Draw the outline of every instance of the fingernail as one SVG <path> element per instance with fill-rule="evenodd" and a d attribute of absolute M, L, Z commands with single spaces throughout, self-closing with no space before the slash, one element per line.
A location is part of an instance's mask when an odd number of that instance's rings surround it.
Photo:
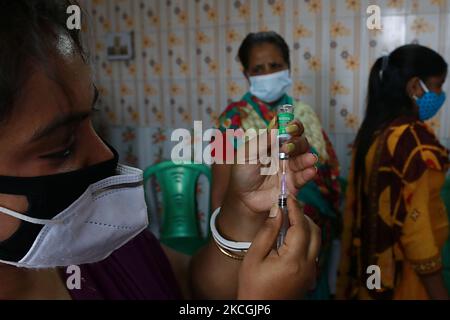
<path fill-rule="evenodd" d="M 296 133 L 299 129 L 299 127 L 298 126 L 294 124 L 295 125 L 290 125 L 286 127 L 286 129 L 287 133 L 292 134 L 292 133 Z"/>
<path fill-rule="evenodd" d="M 317 154 L 313 153 L 312 153 L 316 159 L 315 163 L 318 163 L 319 162 L 319 158 Z"/>
<path fill-rule="evenodd" d="M 272 206 L 272 207 L 270 211 L 269 218 L 276 218 L 278 214 L 279 209 L 277 205 L 276 205 Z"/>
<path fill-rule="evenodd" d="M 291 143 L 288 143 L 286 146 L 287 151 L 288 153 L 292 153 L 296 149 L 295 144 Z"/>
<path fill-rule="evenodd" d="M 275 116 L 270 123 L 268 127 L 268 130 L 272 130 L 275 126 L 277 118 Z"/>

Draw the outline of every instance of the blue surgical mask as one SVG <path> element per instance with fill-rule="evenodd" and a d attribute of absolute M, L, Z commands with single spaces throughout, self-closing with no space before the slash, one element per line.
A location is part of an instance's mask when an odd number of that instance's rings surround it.
<path fill-rule="evenodd" d="M 266 103 L 270 103 L 274 102 L 278 100 L 285 94 L 292 84 L 292 81 L 290 77 L 289 70 L 285 70 L 283 71 L 274 73 L 267 75 L 250 77 L 250 93 Z"/>
<path fill-rule="evenodd" d="M 434 117 L 439 111 L 443 106 L 446 99 L 445 91 L 439 94 L 430 91 L 422 81 L 419 82 L 425 92 L 422 97 L 418 98 L 419 97 L 414 96 L 415 101 L 419 108 L 419 118 L 422 122 L 430 119 Z"/>

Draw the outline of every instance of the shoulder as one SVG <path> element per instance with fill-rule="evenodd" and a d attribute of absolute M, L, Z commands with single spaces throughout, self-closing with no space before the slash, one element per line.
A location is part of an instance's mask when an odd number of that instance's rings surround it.
<path fill-rule="evenodd" d="M 390 127 L 386 142 L 386 146 L 392 159 L 394 164 L 400 172 L 404 173 L 405 178 L 417 179 L 426 169 L 431 169 L 440 171 L 444 171 L 448 169 L 449 158 L 448 150 L 442 146 L 433 131 L 427 125 L 422 122 L 416 120 L 408 122 L 397 123 Z"/>
<path fill-rule="evenodd" d="M 312 146 L 319 155 L 320 160 L 324 162 L 329 160 L 330 156 L 327 149 L 327 137 L 325 136 L 323 128 L 319 118 L 313 108 L 307 104 L 300 101 L 294 100 L 294 114 L 295 118 L 301 121 L 305 129 L 305 133 L 308 139 Z"/>
<path fill-rule="evenodd" d="M 405 153 L 409 155 L 413 153 L 417 153 L 425 151 L 432 151 L 438 155 L 448 157 L 448 152 L 446 148 L 442 146 L 435 134 L 427 125 L 419 121 L 410 121 L 412 122 L 400 123 L 395 123 L 388 129 L 387 144 L 390 152 L 393 156 Z"/>
<path fill-rule="evenodd" d="M 224 114 L 232 112 L 238 112 L 240 108 L 245 107 L 247 106 L 247 102 L 243 100 L 239 101 L 232 102 L 227 106 L 222 114 Z"/>
<path fill-rule="evenodd" d="M 127 243 L 113 252 L 110 256 L 96 263 L 81 265 L 84 284 L 81 290 L 72 290 L 70 293 L 74 299 L 104 299 L 115 300 L 127 299 L 133 296 L 133 299 L 160 300 L 178 299 L 181 297 L 180 290 L 169 261 L 162 249 L 159 242 L 153 234 L 149 231 L 145 230 Z"/>
<path fill-rule="evenodd" d="M 319 120 L 316 113 L 312 107 L 307 104 L 297 100 L 295 100 L 294 103 L 294 107 L 295 107 L 294 111 L 295 115 L 299 117 L 301 121 L 304 118 L 312 118 L 316 121 L 320 121 Z"/>
<path fill-rule="evenodd" d="M 322 125 L 319 118 L 316 113 L 312 107 L 304 103 L 299 101 L 295 101 L 294 103 L 295 109 L 294 107 L 294 112 L 295 118 L 301 121 L 305 127 L 309 127 L 310 131 L 318 132 L 322 132 Z"/>
<path fill-rule="evenodd" d="M 240 118 L 241 109 L 246 107 L 248 102 L 244 101 L 236 101 L 238 102 L 233 102 L 226 107 L 219 117 L 219 130 L 234 129 L 241 127 Z"/>

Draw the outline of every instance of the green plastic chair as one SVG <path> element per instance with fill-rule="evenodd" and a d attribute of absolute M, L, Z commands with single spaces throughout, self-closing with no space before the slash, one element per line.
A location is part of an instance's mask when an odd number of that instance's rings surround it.
<path fill-rule="evenodd" d="M 443 262 L 444 267 L 443 274 L 447 289 L 448 289 L 450 295 L 450 238 L 446 243 L 442 252 L 442 256 Z M 446 206 L 449 217 L 450 219 L 450 179 L 447 179 L 442 190 L 441 195 L 442 198 Z"/>
<path fill-rule="evenodd" d="M 163 210 L 160 228 L 160 241 L 164 244 L 173 249 L 188 255 L 192 255 L 207 243 L 210 234 L 208 230 L 207 237 L 203 237 L 200 232 L 199 223 L 197 215 L 196 196 L 196 188 L 199 176 L 205 174 L 211 186 L 211 171 L 206 165 L 196 164 L 178 164 L 168 161 L 151 166 L 144 171 L 144 183 L 147 189 L 147 183 L 150 178 L 155 176 L 161 188 L 163 203 Z M 210 209 L 209 203 L 207 221 L 209 221 Z"/>

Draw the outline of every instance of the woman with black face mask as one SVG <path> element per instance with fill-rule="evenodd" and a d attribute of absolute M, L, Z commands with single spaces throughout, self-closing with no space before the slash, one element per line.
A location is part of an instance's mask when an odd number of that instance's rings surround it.
<path fill-rule="evenodd" d="M 315 263 L 320 247 L 319 230 L 304 214 L 293 198 L 288 203 L 291 225 L 285 245 L 277 252 L 272 249 L 281 225 L 279 210 L 270 206 L 277 201 L 270 196 L 278 185 L 278 176 L 260 176 L 261 165 L 235 166 L 229 194 L 219 213 L 216 225 L 222 236 L 253 243 L 248 251 L 236 253 L 213 240 L 194 257 L 186 257 L 161 246 L 149 231 L 141 170 L 119 165 L 117 153 L 96 134 L 91 119 L 98 95 L 78 31 L 66 29 L 67 7 L 77 3 L 67 0 L 0 0 L 0 144 L 2 148 L 0 155 L 0 299 L 176 299 L 186 297 L 234 299 L 297 298 L 310 288 L 315 277 Z M 293 134 L 296 150 L 290 153 L 288 185 L 291 192 L 295 192 L 315 176 L 315 156 L 306 153 L 310 145 L 301 137 L 302 127 L 298 123 L 299 131 Z M 67 287 L 66 266 L 79 265 L 82 280 L 79 287 Z M 244 196 L 251 191 L 253 196 L 249 198 Z"/>

